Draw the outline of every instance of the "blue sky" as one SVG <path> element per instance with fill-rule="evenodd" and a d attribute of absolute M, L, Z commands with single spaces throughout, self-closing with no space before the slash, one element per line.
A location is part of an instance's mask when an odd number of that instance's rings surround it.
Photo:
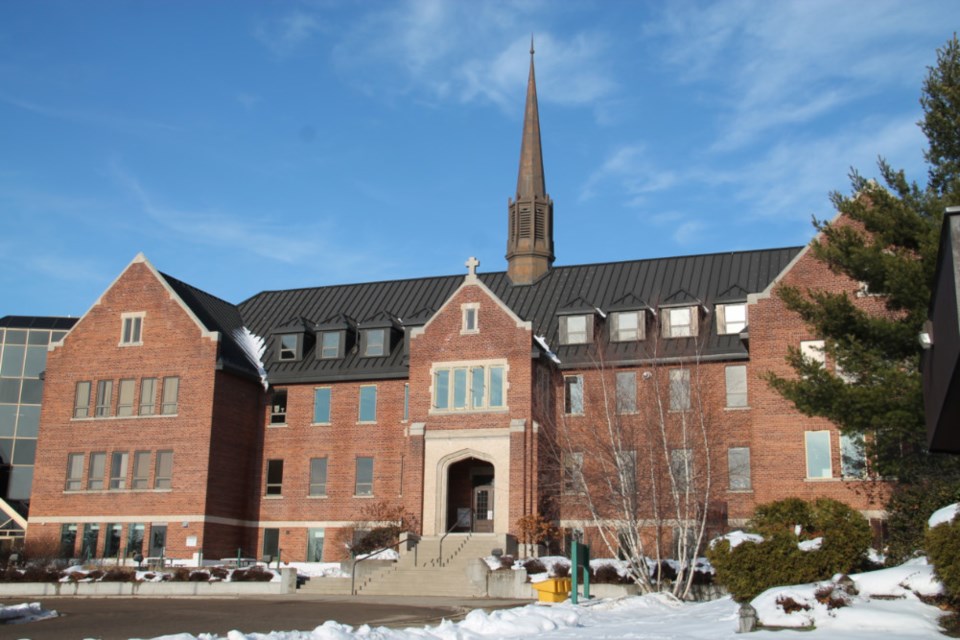
<path fill-rule="evenodd" d="M 536 38 L 536 64 L 547 188 L 554 201 L 557 265 L 798 245 L 812 238 L 811 216 L 832 217 L 828 192 L 847 191 L 850 166 L 872 177 L 880 154 L 921 182 L 926 176 L 918 99 L 926 68 L 960 22 L 960 2 L 942 1 L 539 2 L 396 1 L 231 2 L 7 1 L 0 6 L 0 315 L 81 315 L 139 251 L 161 270 L 235 303 L 261 290 L 460 273 L 468 255 L 480 258 L 480 271 L 504 270 L 507 200 L 515 190 L 530 35 Z"/>

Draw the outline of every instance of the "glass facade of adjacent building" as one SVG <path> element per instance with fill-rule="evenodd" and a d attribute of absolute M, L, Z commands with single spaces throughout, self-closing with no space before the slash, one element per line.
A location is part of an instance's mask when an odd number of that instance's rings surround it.
<path fill-rule="evenodd" d="M 62 338 L 77 320 L 72 318 L 7 316 L 0 319 L 0 497 L 9 503 L 25 506 L 29 501 L 33 476 L 43 385 L 43 376 L 49 344 Z"/>

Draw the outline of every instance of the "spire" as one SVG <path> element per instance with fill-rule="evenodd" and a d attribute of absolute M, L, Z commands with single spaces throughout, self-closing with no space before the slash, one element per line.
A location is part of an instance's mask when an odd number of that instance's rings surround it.
<path fill-rule="evenodd" d="M 537 196 L 544 199 L 546 194 L 541 145 L 540 130 L 534 64 L 534 42 L 531 34 L 530 59 L 523 130 L 517 188 L 517 200 Z"/>
<path fill-rule="evenodd" d="M 554 260 L 553 239 L 553 204 L 548 195 L 545 187 L 534 63 L 534 43 L 531 35 L 530 62 L 516 195 L 516 200 L 510 200 L 509 207 L 507 259 L 508 263 L 508 275 L 514 284 L 530 284 L 548 272 Z"/>

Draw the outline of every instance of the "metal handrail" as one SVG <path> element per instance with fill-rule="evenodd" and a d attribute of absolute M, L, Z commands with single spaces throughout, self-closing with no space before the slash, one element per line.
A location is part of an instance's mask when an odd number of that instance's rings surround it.
<path fill-rule="evenodd" d="M 370 559 L 374 559 L 379 553 L 407 543 L 412 539 L 409 535 L 405 538 L 392 545 L 383 547 L 366 555 L 366 557 L 358 559 L 355 558 L 351 571 L 351 595 L 357 595 L 355 583 L 357 565 L 362 562 Z M 415 545 L 419 543 L 419 536 L 413 541 Z"/>
<path fill-rule="evenodd" d="M 439 544 L 439 549 L 437 561 L 438 562 L 438 566 L 443 567 L 444 565 L 442 551 L 443 542 L 446 537 L 456 528 L 463 525 L 458 517 L 456 522 L 452 525 L 440 539 Z"/>

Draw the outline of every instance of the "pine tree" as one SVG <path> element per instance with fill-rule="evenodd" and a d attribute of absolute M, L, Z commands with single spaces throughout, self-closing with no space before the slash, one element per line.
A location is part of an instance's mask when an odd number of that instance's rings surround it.
<path fill-rule="evenodd" d="M 864 437 L 872 472 L 884 478 L 896 478 L 902 488 L 935 481 L 960 487 L 960 457 L 927 453 L 919 359 L 922 350 L 917 339 L 927 315 L 934 279 L 944 207 L 960 204 L 960 46 L 955 35 L 938 53 L 937 65 L 929 68 L 920 100 L 925 117 L 918 123 L 929 141 L 925 156 L 930 170 L 925 187 L 907 180 L 903 171 L 893 170 L 883 158 L 877 161 L 882 184 L 851 172 L 851 195 L 831 194 L 831 201 L 840 215 L 833 222 L 813 221 L 820 235 L 812 246 L 813 255 L 833 270 L 863 284 L 861 296 L 784 287 L 778 292 L 789 308 L 798 313 L 825 342 L 825 351 L 842 373 L 831 371 L 791 350 L 788 359 L 798 376 L 787 378 L 769 374 L 766 380 L 804 414 L 830 418 L 845 435 Z M 869 305 L 862 305 L 862 296 L 871 296 Z M 890 504 L 904 510 L 903 500 Z"/>

